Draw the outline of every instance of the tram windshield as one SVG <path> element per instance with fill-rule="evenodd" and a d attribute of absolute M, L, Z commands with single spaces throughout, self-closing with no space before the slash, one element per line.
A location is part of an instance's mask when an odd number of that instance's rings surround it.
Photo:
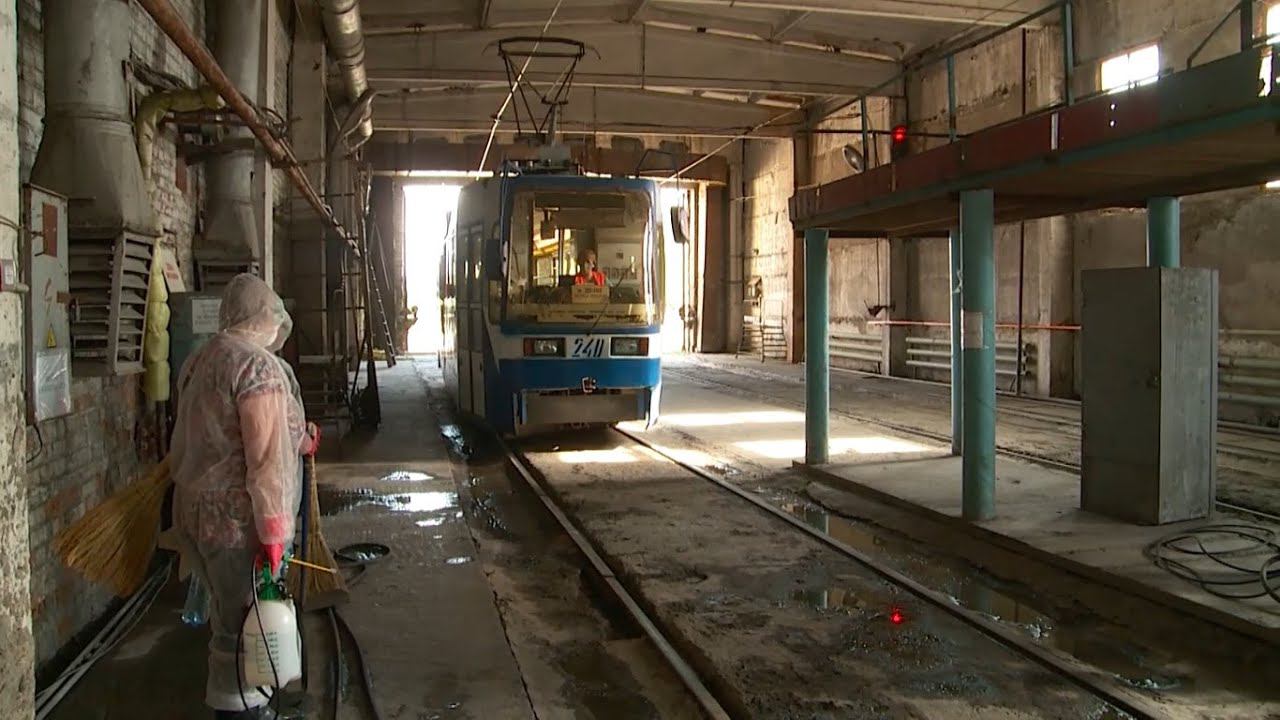
<path fill-rule="evenodd" d="M 659 304 L 657 276 L 660 247 L 653 224 L 649 198 L 643 191 L 547 190 L 520 191 L 514 197 L 506 259 L 507 289 L 506 320 L 550 324 L 649 325 L 656 321 Z"/>

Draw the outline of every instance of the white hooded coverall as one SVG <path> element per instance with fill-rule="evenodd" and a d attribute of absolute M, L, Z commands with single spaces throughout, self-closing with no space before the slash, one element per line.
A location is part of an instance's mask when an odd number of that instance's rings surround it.
<path fill-rule="evenodd" d="M 206 701 L 213 709 L 238 711 L 266 704 L 268 697 L 239 683 L 237 643 L 254 588 L 254 562 L 263 545 L 292 543 L 300 493 L 299 452 L 307 441 L 304 412 L 281 360 L 274 355 L 293 328 L 280 298 L 261 279 L 244 273 L 234 278 L 224 290 L 219 316 L 219 332 L 185 362 L 178 382 L 178 408 L 170 455 L 174 482 L 173 519 L 187 560 L 210 590 L 210 640 Z"/>

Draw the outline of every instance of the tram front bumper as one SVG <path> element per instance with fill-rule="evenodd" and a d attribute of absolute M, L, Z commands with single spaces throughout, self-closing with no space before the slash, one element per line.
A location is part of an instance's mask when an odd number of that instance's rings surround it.
<path fill-rule="evenodd" d="M 646 388 L 602 390 L 595 392 L 525 391 L 518 394 L 517 398 L 519 425 L 531 425 L 605 424 L 646 419 L 648 411 L 650 390 Z"/>

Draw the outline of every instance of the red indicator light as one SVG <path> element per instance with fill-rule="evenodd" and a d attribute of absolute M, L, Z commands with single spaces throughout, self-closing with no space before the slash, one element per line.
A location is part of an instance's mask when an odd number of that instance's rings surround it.
<path fill-rule="evenodd" d="M 893 143 L 898 144 L 905 142 L 907 138 L 908 131 L 906 125 L 899 125 L 892 128 L 891 133 L 891 138 Z"/>
<path fill-rule="evenodd" d="M 903 623 L 905 619 L 904 615 L 899 609 L 895 609 L 890 612 L 889 618 L 890 622 L 895 625 L 899 625 Z"/>

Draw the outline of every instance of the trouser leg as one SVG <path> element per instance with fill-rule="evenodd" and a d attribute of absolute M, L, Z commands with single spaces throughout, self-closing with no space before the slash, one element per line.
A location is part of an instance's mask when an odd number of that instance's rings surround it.
<path fill-rule="evenodd" d="M 245 710 L 265 705 L 270 697 L 255 688 L 244 686 L 239 661 L 241 634 L 246 611 L 250 604 L 254 587 L 253 569 L 256 551 L 243 548 L 221 549 L 199 548 L 195 555 L 195 569 L 209 589 L 211 598 L 209 621 L 211 636 L 209 646 L 206 703 L 216 710 Z"/>

